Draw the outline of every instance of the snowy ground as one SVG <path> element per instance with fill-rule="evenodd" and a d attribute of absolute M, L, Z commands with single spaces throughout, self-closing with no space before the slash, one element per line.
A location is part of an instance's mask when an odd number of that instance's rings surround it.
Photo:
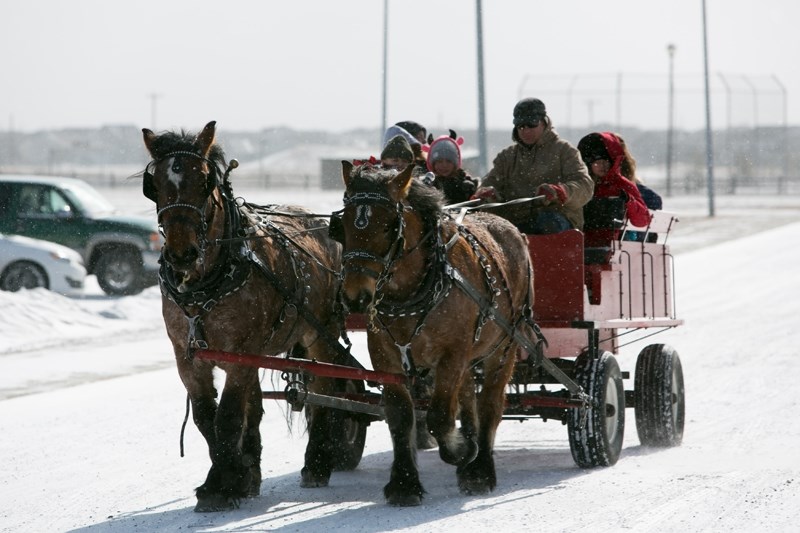
<path fill-rule="evenodd" d="M 158 291 L 154 287 L 135 297 L 108 298 L 90 283 L 85 297 L 69 299 L 41 290 L 0 294 L 0 454 L 4 458 L 0 487 L 0 530 L 12 532 L 75 531 L 345 531 L 349 532 L 494 530 L 579 531 L 797 531 L 800 514 L 800 422 L 792 410 L 800 406 L 796 376 L 800 375 L 800 278 L 795 274 L 800 260 L 800 197 L 718 197 L 715 218 L 708 219 L 706 198 L 667 198 L 666 205 L 682 219 L 670 242 L 676 255 L 678 312 L 687 325 L 661 334 L 651 341 L 672 344 L 681 354 L 687 387 L 687 423 L 682 447 L 656 451 L 639 446 L 631 410 L 621 460 L 608 469 L 581 470 L 572 463 L 565 427 L 552 422 L 502 422 L 497 439 L 498 488 L 487 497 L 463 497 L 457 491 L 454 468 L 441 462 L 436 451 L 419 452 L 421 476 L 428 493 L 421 507 L 401 510 L 384 505 L 381 489 L 387 480 L 392 446 L 384 423 L 370 425 L 364 457 L 357 471 L 335 474 L 326 489 L 300 489 L 298 481 L 305 443 L 303 434 L 287 432 L 281 403 L 265 402 L 262 496 L 245 502 L 235 513 L 195 514 L 193 489 L 203 481 L 209 463 L 203 440 L 191 425 L 186 435 L 186 457 L 179 458 L 178 439 L 185 399 L 160 316 Z M 329 212 L 340 205 L 340 194 L 288 191 L 265 198 L 252 190 L 243 195 L 254 201 L 291 201 Z M 132 188 L 103 191 L 128 210 L 154 213 Z M 624 349 L 620 366 L 630 371 L 641 344 Z"/>

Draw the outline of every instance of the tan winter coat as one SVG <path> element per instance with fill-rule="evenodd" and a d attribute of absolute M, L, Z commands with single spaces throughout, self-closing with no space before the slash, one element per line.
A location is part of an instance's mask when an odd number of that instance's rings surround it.
<path fill-rule="evenodd" d="M 544 131 L 539 142 L 531 147 L 526 146 L 518 142 L 502 150 L 496 157 L 493 163 L 493 167 L 481 182 L 481 187 L 494 186 L 498 201 L 504 201 L 535 196 L 539 186 L 546 183 L 559 183 L 564 185 L 567 192 L 567 198 L 564 206 L 552 204 L 544 209 L 551 209 L 561 213 L 578 229 L 583 229 L 583 207 L 593 196 L 594 184 L 582 159 L 578 150 L 566 141 L 561 139 L 552 127 Z M 514 209 L 508 218 L 517 225 L 530 218 L 531 212 L 529 208 Z"/>

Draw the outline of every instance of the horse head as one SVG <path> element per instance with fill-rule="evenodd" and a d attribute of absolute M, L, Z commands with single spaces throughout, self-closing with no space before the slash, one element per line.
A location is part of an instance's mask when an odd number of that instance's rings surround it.
<path fill-rule="evenodd" d="M 397 290 L 405 284 L 413 283 L 421 275 L 425 265 L 424 247 L 419 246 L 425 230 L 425 216 L 441 210 L 442 200 L 440 193 L 412 177 L 413 166 L 406 167 L 403 171 L 389 170 L 367 164 L 355 167 L 343 160 L 342 174 L 345 186 L 344 207 L 339 225 L 343 247 L 342 284 L 343 301 L 351 312 L 364 312 L 380 300 L 383 291 Z M 404 261 L 404 269 L 397 268 L 400 261 Z"/>
<path fill-rule="evenodd" d="M 180 279 L 179 291 L 187 290 L 188 284 L 202 276 L 204 268 L 214 250 L 209 245 L 215 236 L 221 236 L 224 229 L 225 220 L 220 186 L 223 181 L 220 168 L 224 165 L 224 152 L 215 142 L 215 121 L 207 124 L 199 134 L 166 132 L 158 135 L 148 129 L 143 129 L 144 143 L 152 158 L 145 171 L 143 179 L 143 194 L 156 203 L 158 221 L 165 238 L 163 257 Z"/>

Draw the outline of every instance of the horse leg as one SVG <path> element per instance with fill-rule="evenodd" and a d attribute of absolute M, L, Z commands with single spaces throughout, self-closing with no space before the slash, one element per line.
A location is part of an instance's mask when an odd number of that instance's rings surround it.
<path fill-rule="evenodd" d="M 464 361 L 469 359 L 462 354 L 458 356 L 448 355 L 441 358 L 436 368 L 434 389 L 427 416 L 428 431 L 436 438 L 439 445 L 439 453 L 442 460 L 449 464 L 462 465 L 472 461 L 478 452 L 477 443 L 474 432 L 470 432 L 470 423 L 460 429 L 456 428 L 455 421 L 462 395 L 462 383 L 472 383 L 472 379 L 464 379 L 468 371 L 465 367 Z"/>
<path fill-rule="evenodd" d="M 475 392 L 476 386 L 472 375 L 470 371 L 464 378 L 459 393 L 459 417 L 461 429 L 460 430 L 463 435 L 475 437 L 478 433 L 478 423 L 476 399 L 476 394 Z"/>
<path fill-rule="evenodd" d="M 258 386 L 257 371 L 251 368 L 237 367 L 228 369 L 224 387 L 214 422 L 216 433 L 216 444 L 212 457 L 212 465 L 205 482 L 196 492 L 197 499 L 196 512 L 223 511 L 238 507 L 239 500 L 249 495 L 252 484 L 252 455 L 245 462 L 242 452 L 242 442 L 246 427 L 246 412 L 252 386 Z"/>
<path fill-rule="evenodd" d="M 217 392 L 214 386 L 213 377 L 213 364 L 195 360 L 191 361 L 186 358 L 184 349 L 176 349 L 176 359 L 179 375 L 187 391 L 191 405 L 193 421 L 206 442 L 210 459 L 213 461 L 216 453 L 216 433 L 214 423 L 217 410 Z"/>
<path fill-rule="evenodd" d="M 303 467 L 301 471 L 301 486 L 307 488 L 324 487 L 328 486 L 331 473 L 333 469 L 333 455 L 331 435 L 331 409 L 317 406 L 306 405 L 308 425 L 308 443 L 306 449 Z M 311 388 L 312 392 L 320 394 L 330 393 L 334 387 L 332 379 L 316 377 Z"/>
<path fill-rule="evenodd" d="M 384 488 L 384 495 L 389 505 L 404 506 L 413 506 L 420 505 L 425 491 L 420 481 L 416 461 L 416 454 L 414 428 L 414 412 L 413 403 L 409 392 L 404 385 L 388 384 L 384 386 L 383 397 L 386 418 L 393 443 L 393 461 L 391 469 L 390 481 Z"/>
<path fill-rule="evenodd" d="M 262 444 L 260 430 L 260 424 L 264 414 L 261 385 L 256 381 L 254 385 L 250 387 L 247 399 L 246 410 L 246 423 L 242 443 L 242 463 L 250 469 L 250 485 L 247 496 L 252 497 L 260 495 L 261 479 L 261 464 Z"/>
<path fill-rule="evenodd" d="M 317 406 L 305 405 L 308 428 L 308 439 L 304 460 L 304 465 L 301 471 L 301 486 L 306 488 L 328 487 L 334 459 L 332 447 L 336 444 L 332 442 L 331 409 Z M 303 356 L 308 359 L 329 362 L 333 359 L 325 342 L 318 342 L 306 349 L 296 345 L 295 350 L 304 351 Z M 335 380 L 329 378 L 315 377 L 308 387 L 310 391 L 319 394 L 332 394 L 335 390 Z"/>
<path fill-rule="evenodd" d="M 425 415 L 415 416 L 416 428 L 416 443 L 417 449 L 431 449 L 437 446 L 436 441 L 427 429 L 427 421 Z M 423 377 L 416 378 L 412 386 L 412 395 L 415 400 L 429 400 L 431 396 L 432 386 L 434 377 L 432 369 L 428 374 Z"/>
<path fill-rule="evenodd" d="M 483 494 L 493 490 L 496 485 L 496 472 L 493 457 L 493 446 L 497 428 L 502 418 L 505 406 L 505 388 L 513 372 L 515 347 L 486 360 L 484 368 L 485 378 L 478 400 L 478 419 L 479 423 L 478 440 L 478 453 L 474 460 L 457 468 L 457 476 L 460 491 L 465 494 Z"/>

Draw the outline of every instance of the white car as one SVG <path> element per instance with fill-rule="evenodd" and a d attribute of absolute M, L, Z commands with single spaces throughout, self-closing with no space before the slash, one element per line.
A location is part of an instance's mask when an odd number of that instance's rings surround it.
<path fill-rule="evenodd" d="M 0 289 L 10 291 L 42 287 L 69 296 L 82 294 L 87 273 L 82 258 L 76 251 L 56 243 L 14 235 L 0 234 Z"/>

